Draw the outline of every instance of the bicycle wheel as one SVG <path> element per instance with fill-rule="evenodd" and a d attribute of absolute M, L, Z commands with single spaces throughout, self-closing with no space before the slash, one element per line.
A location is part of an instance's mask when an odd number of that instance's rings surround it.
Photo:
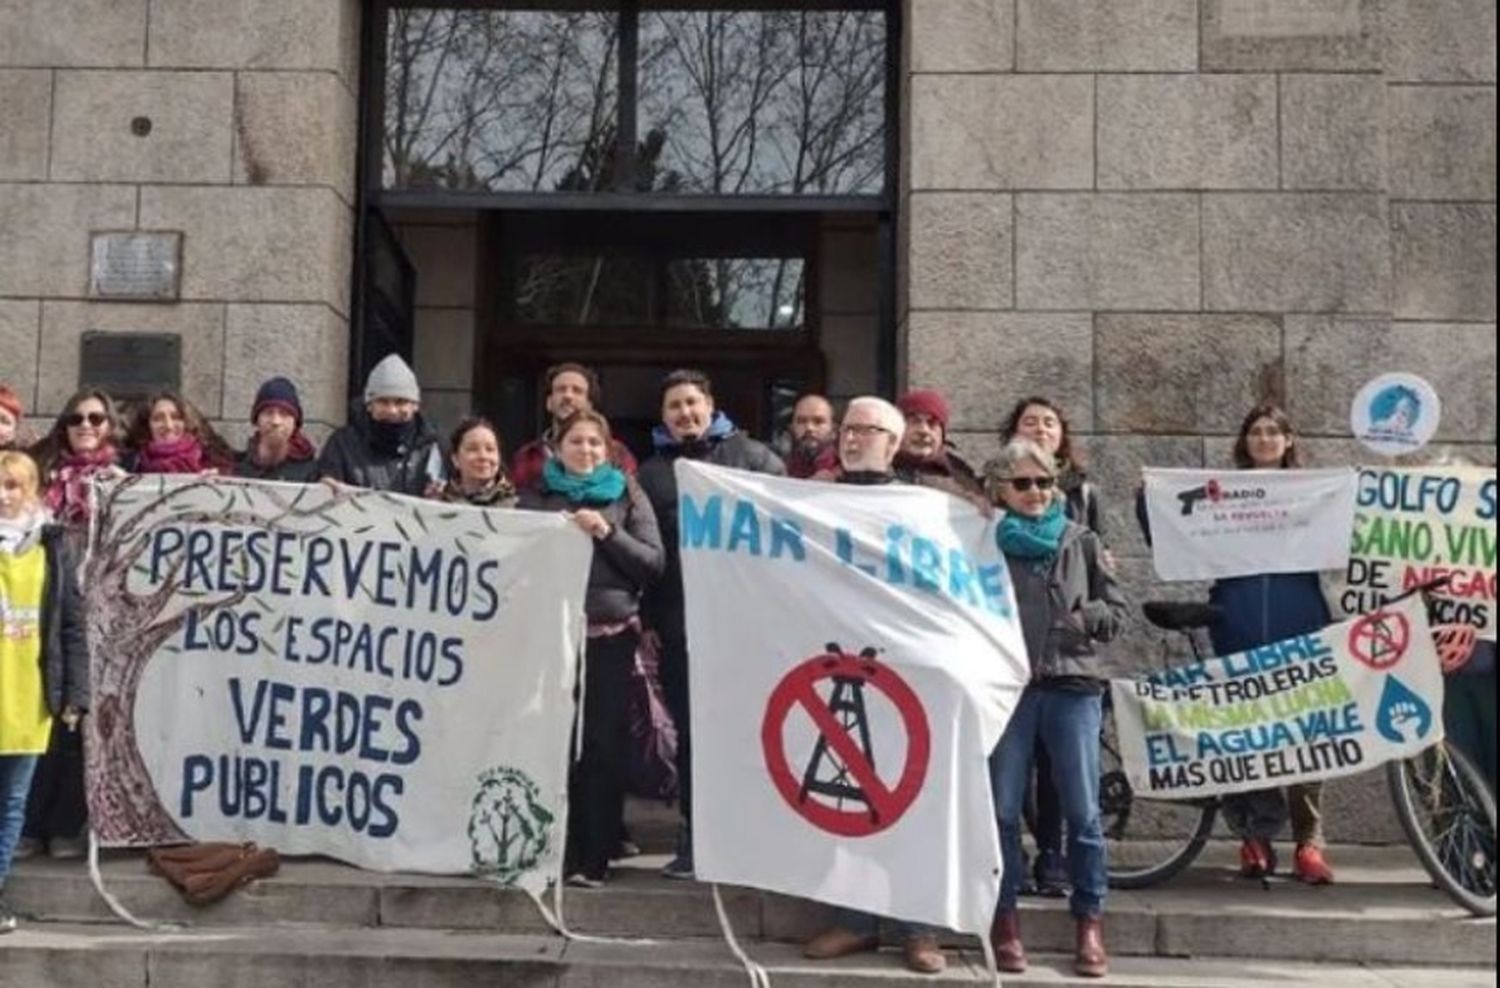
<path fill-rule="evenodd" d="M 1387 763 L 1387 777 L 1400 822 L 1416 854 L 1437 885 L 1475 916 L 1496 915 L 1496 799 L 1481 774 L 1461 751 L 1445 742 L 1407 760 Z"/>
<path fill-rule="evenodd" d="M 1146 888 L 1168 881 L 1190 865 L 1202 851 L 1212 831 L 1217 810 L 1217 800 L 1171 801 L 1135 799 L 1120 756 L 1111 703 L 1105 702 L 1101 738 L 1100 805 L 1107 852 L 1109 886 L 1123 890 Z"/>

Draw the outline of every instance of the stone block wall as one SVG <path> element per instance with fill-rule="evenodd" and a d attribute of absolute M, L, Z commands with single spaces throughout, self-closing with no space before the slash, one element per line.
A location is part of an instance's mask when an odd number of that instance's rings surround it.
<path fill-rule="evenodd" d="M 358 76 L 358 1 L 350 0 L 0 0 L 0 294 L 0 378 L 21 392 L 37 427 L 47 427 L 78 383 L 80 340 L 87 331 L 176 333 L 182 338 L 182 385 L 187 398 L 240 439 L 256 386 L 269 375 L 288 374 L 299 383 L 312 427 L 318 432 L 343 420 L 350 302 Z M 102 301 L 88 294 L 92 232 L 180 231 L 183 245 L 179 299 L 169 303 Z"/>
<path fill-rule="evenodd" d="M 1433 455 L 1452 451 L 1493 464 L 1496 438 L 1495 3 L 1483 0 L 910 0 L 906 17 L 901 310 L 905 384 L 944 388 L 954 400 L 956 439 L 976 462 L 997 451 L 995 429 L 1013 401 L 1032 392 L 1053 396 L 1068 409 L 1106 496 L 1108 534 L 1133 597 L 1195 595 L 1203 588 L 1158 586 L 1129 507 L 1141 466 L 1224 464 L 1243 411 L 1265 396 L 1285 401 L 1319 463 L 1354 463 L 1361 455 L 1349 438 L 1349 404 L 1363 382 L 1383 370 L 1414 370 L 1436 383 L 1448 406 Z M 1379 778 L 1336 785 L 1328 801 L 1333 836 L 1346 839 L 1400 840 Z M 1160 645 L 1141 627 L 1123 649 L 1127 659 Z"/>

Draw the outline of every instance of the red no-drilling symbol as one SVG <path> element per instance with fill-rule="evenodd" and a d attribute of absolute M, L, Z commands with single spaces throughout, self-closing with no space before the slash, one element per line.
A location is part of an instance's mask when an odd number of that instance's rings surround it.
<path fill-rule="evenodd" d="M 1402 613 L 1381 611 L 1360 619 L 1350 631 L 1349 646 L 1355 659 L 1376 671 L 1388 670 L 1398 664 L 1404 656 L 1410 643 L 1411 629 L 1409 619 Z"/>
<path fill-rule="evenodd" d="M 845 837 L 868 837 L 894 825 L 913 804 L 925 780 L 930 754 L 930 732 L 925 712 L 915 692 L 888 666 L 876 663 L 871 649 L 860 656 L 848 655 L 831 646 L 829 652 L 811 659 L 790 671 L 771 693 L 762 725 L 762 745 L 766 766 L 778 791 L 795 812 L 822 830 Z M 905 762 L 894 786 L 888 786 L 878 773 L 873 754 L 864 702 L 866 686 L 886 697 L 898 712 L 905 737 Z M 786 748 L 785 727 L 794 708 L 800 708 L 811 720 L 819 736 L 801 777 L 792 769 Z M 894 737 L 881 737 L 880 756 L 899 751 Z M 833 683 L 827 700 L 816 688 L 825 679 Z M 819 777 L 819 768 L 826 763 L 833 777 Z"/>

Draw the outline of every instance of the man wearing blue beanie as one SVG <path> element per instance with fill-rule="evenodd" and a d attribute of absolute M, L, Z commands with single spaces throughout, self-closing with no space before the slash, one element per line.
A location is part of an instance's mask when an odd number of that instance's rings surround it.
<path fill-rule="evenodd" d="M 303 431 L 304 415 L 297 388 L 290 379 L 278 376 L 265 381 L 258 390 L 253 403 L 250 417 L 255 429 L 244 452 L 236 462 L 234 473 L 240 477 L 296 483 L 314 483 L 319 477 L 315 448 Z"/>

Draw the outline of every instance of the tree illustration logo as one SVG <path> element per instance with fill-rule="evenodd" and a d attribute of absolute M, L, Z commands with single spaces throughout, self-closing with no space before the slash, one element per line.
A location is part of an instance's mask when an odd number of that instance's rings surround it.
<path fill-rule="evenodd" d="M 523 771 L 499 765 L 479 775 L 479 788 L 473 799 L 468 831 L 471 843 L 472 867 L 475 874 L 495 879 L 505 885 L 512 885 L 525 873 L 535 869 L 551 848 L 554 814 L 544 804 L 539 787 Z"/>

